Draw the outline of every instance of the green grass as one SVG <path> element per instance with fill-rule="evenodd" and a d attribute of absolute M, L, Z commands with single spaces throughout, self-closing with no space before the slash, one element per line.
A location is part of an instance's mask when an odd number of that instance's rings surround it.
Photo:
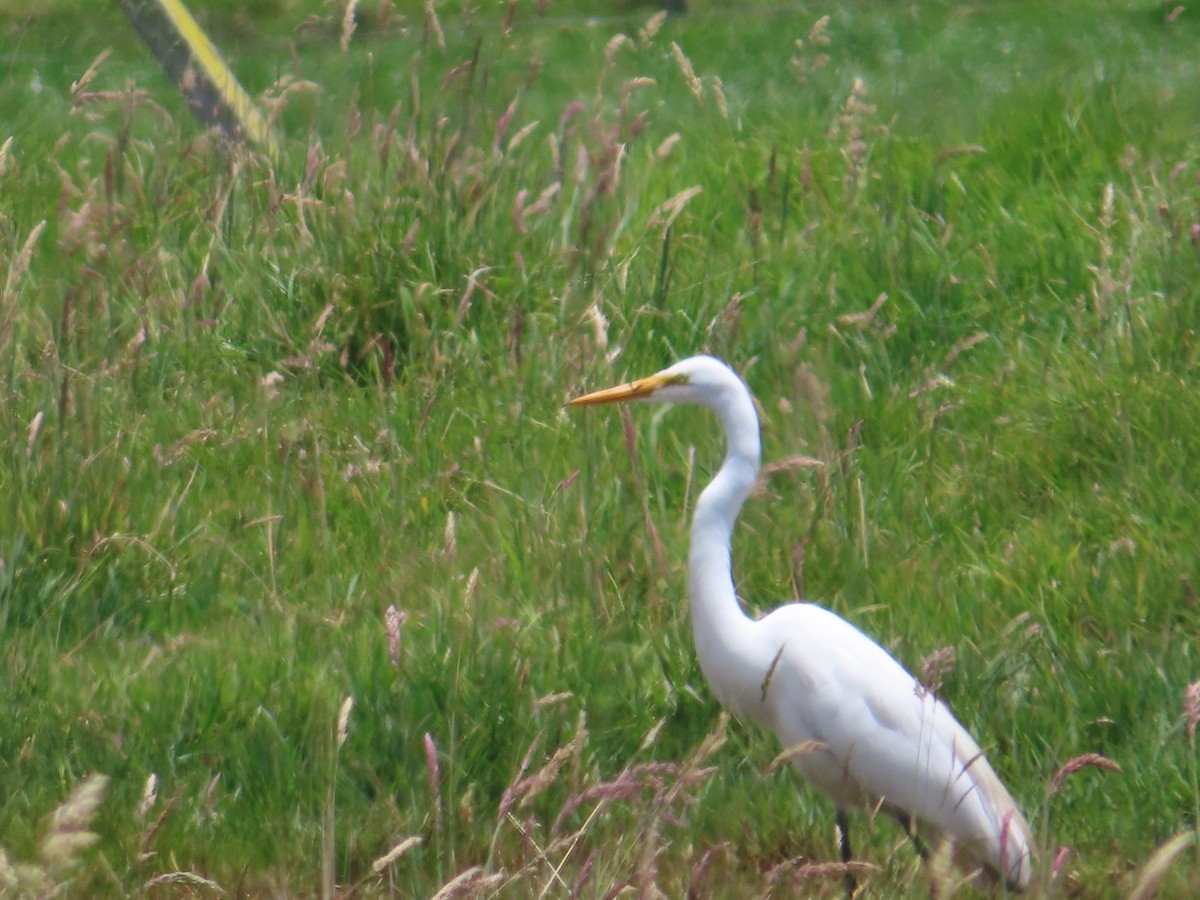
<path fill-rule="evenodd" d="M 633 452 L 617 412 L 563 413 L 565 398 L 706 350 L 729 359 L 757 392 L 767 461 L 807 453 L 825 465 L 777 473 L 746 509 L 734 542 L 739 592 L 761 611 L 804 590 L 874 635 L 912 669 L 942 647 L 954 650 L 942 694 L 985 747 L 1039 833 L 1038 895 L 1127 896 L 1156 848 L 1198 823 L 1197 752 L 1187 735 L 1184 689 L 1200 679 L 1199 510 L 1200 134 L 1193 12 L 1169 20 L 1153 2 L 753 6 L 702 5 L 640 39 L 650 8 L 592 20 L 595 4 L 518 4 L 510 33 L 500 34 L 504 5 L 437 4 L 445 47 L 420 12 L 384 21 L 369 3 L 347 53 L 338 49 L 341 9 L 316 3 L 220 4 L 202 17 L 252 93 L 279 97 L 284 151 L 277 168 L 204 135 L 115 7 L 101 6 L 82 30 L 65 0 L 5 12 L 0 114 L 0 328 L 0 619 L 5 674 L 0 698 L 0 894 L 10 861 L 31 894 L 68 881 L 92 894 L 128 895 L 173 872 L 210 879 L 232 894 L 428 896 L 459 875 L 507 896 L 602 896 L 621 883 L 674 896 L 840 895 L 842 882 L 802 868 L 837 858 L 831 808 L 789 773 L 764 774 L 778 747 L 735 721 L 719 749 L 702 743 L 721 726 L 694 656 L 685 602 L 686 513 L 721 453 L 714 422 L 699 412 L 632 409 Z M 928 894 L 912 852 L 884 822 L 859 836 L 871 897 Z M 94 819 L 85 809 L 68 859 L 47 855 L 43 839 L 67 828 L 49 815 L 93 772 L 110 777 Z M 1199 857 L 1189 849 L 1166 869 L 1162 897 L 1200 890 Z M 1088 752 L 1116 761 L 1120 774 L 1086 767 L 1049 792 L 1058 767 Z M 405 612 L 399 663 L 391 661 L 384 620 L 389 605 Z M 81 98 L 70 87 L 106 47 L 113 50 Z M 408 835 L 422 841 L 376 873 L 371 864 Z M 826 13 L 829 46 L 794 47 Z M 694 97 L 671 43 L 695 66 L 703 97 Z M 668 227 L 665 202 L 699 186 Z M 342 744 L 335 727 L 345 697 L 355 698 Z M 157 800 L 139 812 L 152 773 Z"/>

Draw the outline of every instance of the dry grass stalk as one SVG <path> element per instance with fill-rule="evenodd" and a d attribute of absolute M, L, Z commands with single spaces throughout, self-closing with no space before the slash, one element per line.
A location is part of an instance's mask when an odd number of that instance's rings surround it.
<path fill-rule="evenodd" d="M 765 879 L 767 884 L 774 885 L 786 879 L 790 883 L 815 880 L 828 880 L 852 875 L 857 878 L 867 876 L 879 871 L 879 867 L 871 863 L 856 861 L 845 863 L 840 862 L 806 863 L 796 860 L 788 860 L 773 867 L 766 872 Z"/>
<path fill-rule="evenodd" d="M 341 25 L 341 33 L 339 45 L 342 52 L 344 53 L 348 51 L 349 45 L 356 28 L 356 9 L 358 5 L 358 0 L 347 0 Z"/>
<path fill-rule="evenodd" d="M 702 765 L 723 746 L 728 736 L 728 724 L 730 720 L 728 713 L 722 711 L 714 728 L 703 740 L 700 745 L 685 758 L 675 782 L 667 791 L 663 799 L 665 806 L 674 803 L 682 794 L 685 789 L 701 783 L 715 771 L 715 767 L 707 767 Z"/>
<path fill-rule="evenodd" d="M 38 411 L 31 421 L 28 430 L 26 454 L 27 459 L 32 459 L 34 448 L 42 426 L 45 417 L 43 411 Z"/>
<path fill-rule="evenodd" d="M 647 76 L 637 76 L 627 80 L 622 85 L 620 92 L 620 108 L 623 110 L 627 109 L 630 98 L 634 92 L 642 88 L 656 86 L 657 83 L 655 79 Z"/>
<path fill-rule="evenodd" d="M 552 826 L 553 833 L 559 831 L 568 818 L 584 805 L 599 801 L 601 802 L 629 800 L 639 795 L 648 788 L 656 788 L 661 786 L 661 780 L 649 777 L 639 779 L 628 769 L 621 772 L 615 779 L 590 786 L 568 798 L 561 809 Z"/>
<path fill-rule="evenodd" d="M 860 189 L 866 181 L 866 159 L 869 147 L 865 139 L 868 119 L 876 113 L 876 107 L 867 101 L 867 90 L 862 78 L 856 78 L 849 95 L 838 113 L 836 123 L 830 133 L 830 137 L 839 137 L 844 141 L 841 152 L 846 164 L 845 181 L 848 189 Z"/>
<path fill-rule="evenodd" d="M 780 752 L 768 765 L 765 771 L 765 775 L 773 775 L 781 768 L 791 763 L 797 758 L 811 753 L 824 751 L 829 749 L 824 742 L 816 740 L 808 740 L 789 747 Z"/>
<path fill-rule="evenodd" d="M 609 322 L 597 302 L 592 302 L 585 311 L 585 316 L 592 328 L 594 346 L 601 356 L 606 354 L 608 347 L 608 334 Z"/>
<path fill-rule="evenodd" d="M 663 140 L 655 150 L 655 155 L 657 159 L 661 160 L 666 158 L 681 139 L 680 133 L 675 132 Z"/>
<path fill-rule="evenodd" d="M 723 88 L 723 83 L 718 76 L 713 76 L 712 81 L 712 88 L 719 113 L 724 119 L 729 120 L 729 113 L 727 101 Z"/>
<path fill-rule="evenodd" d="M 825 32 L 831 18 L 827 15 L 822 17 L 815 23 L 806 39 L 799 39 L 795 41 L 796 53 L 791 60 L 791 65 L 796 69 L 798 80 L 802 83 L 806 81 L 808 76 L 812 73 L 828 64 L 830 57 L 819 49 L 810 56 L 810 52 L 816 48 L 826 47 L 832 42 Z"/>
<path fill-rule="evenodd" d="M 942 362 L 942 367 L 949 367 L 958 357 L 962 353 L 972 348 L 987 339 L 990 335 L 985 331 L 978 331 L 960 341 L 955 343 Z"/>
<path fill-rule="evenodd" d="M 394 605 L 389 605 L 384 614 L 385 629 L 388 647 L 389 662 L 394 669 L 399 669 L 401 660 L 402 648 L 402 625 L 407 617 L 406 613 L 400 610 Z"/>
<path fill-rule="evenodd" d="M 920 672 L 918 689 L 928 693 L 936 695 L 942 688 L 945 675 L 953 671 L 955 662 L 955 653 L 952 645 L 936 650 L 921 661 L 919 668 Z"/>
<path fill-rule="evenodd" d="M 670 228 L 688 203 L 697 195 L 703 191 L 703 187 L 698 185 L 682 190 L 658 206 L 649 219 L 648 225 L 652 228 L 657 227 Z"/>
<path fill-rule="evenodd" d="M 1057 770 L 1050 781 L 1049 796 L 1057 794 L 1066 779 L 1073 774 L 1086 768 L 1097 768 L 1111 772 L 1119 773 L 1123 771 L 1119 764 L 1098 753 L 1086 753 L 1071 759 Z"/>
<path fill-rule="evenodd" d="M 528 769 L 539 742 L 536 737 L 531 743 L 520 763 L 516 774 L 502 795 L 501 801 L 498 812 L 498 826 L 507 818 L 518 799 L 517 786 L 522 782 L 524 774 Z"/>
<path fill-rule="evenodd" d="M 575 734 L 570 742 L 558 748 L 547 763 L 540 769 L 512 787 L 512 796 L 519 799 L 517 804 L 519 808 L 525 807 L 539 794 L 556 781 L 563 767 L 569 759 L 577 759 L 588 736 L 588 732 L 581 717 Z"/>
<path fill-rule="evenodd" d="M 403 855 L 423 842 L 423 837 L 413 835 L 406 838 L 396 844 L 386 853 L 374 861 L 371 866 L 372 873 L 377 875 L 389 868 Z"/>
<path fill-rule="evenodd" d="M 1197 726 L 1200 721 L 1200 680 L 1189 685 L 1185 692 L 1185 703 L 1184 708 L 1187 724 L 1187 732 L 1189 741 L 1194 745 Z"/>
<path fill-rule="evenodd" d="M 498 118 L 493 128 L 493 155 L 499 157 L 517 108 L 517 99 L 513 99 Z"/>
<path fill-rule="evenodd" d="M 638 38 L 643 47 L 649 46 L 656 35 L 668 18 L 668 14 L 665 9 L 653 15 L 638 32 Z"/>
<path fill-rule="evenodd" d="M 427 769 L 430 785 L 430 791 L 436 805 L 438 817 L 440 821 L 441 798 L 440 793 L 440 771 L 437 747 L 430 733 L 426 732 L 423 738 Z"/>
<path fill-rule="evenodd" d="M 1051 863 L 1050 870 L 1050 877 L 1051 881 L 1056 879 L 1066 861 L 1071 856 L 1071 848 L 1064 845 L 1059 847 Z"/>
<path fill-rule="evenodd" d="M 523 216 L 543 216 L 549 213 L 552 203 L 561 191 L 562 187 L 562 183 L 556 181 L 543 190 L 538 196 L 537 200 L 530 206 L 524 209 Z"/>
<path fill-rule="evenodd" d="M 73 864 L 81 852 L 91 846 L 98 840 L 98 836 L 90 830 L 90 823 L 97 811 L 109 780 L 107 776 L 100 774 L 92 774 L 76 787 L 69 798 L 55 811 L 48 830 L 40 846 L 40 855 L 53 870 L 61 870 Z"/>
<path fill-rule="evenodd" d="M 703 103 L 703 87 L 690 61 L 676 42 L 672 42 L 671 46 L 674 57 L 689 89 L 699 102 Z"/>
<path fill-rule="evenodd" d="M 465 870 L 450 880 L 433 896 L 430 900 L 456 900 L 463 897 L 478 896 L 495 890 L 507 878 L 503 871 L 487 874 L 481 866 L 476 865 Z"/>
<path fill-rule="evenodd" d="M 424 43 L 427 47 L 431 36 L 439 49 L 446 49 L 445 37 L 439 19 L 435 10 L 433 0 L 425 0 L 424 7 L 424 24 L 425 30 Z"/>
<path fill-rule="evenodd" d="M 828 400 L 829 389 L 806 362 L 796 367 L 795 382 L 793 391 L 810 410 L 818 426 L 818 442 L 824 451 L 822 455 L 828 458 L 833 452 L 827 426 L 831 416 L 831 406 Z"/>
<path fill-rule="evenodd" d="M 769 481 L 777 474 L 810 469 L 821 469 L 825 464 L 823 460 L 806 454 L 794 454 L 771 462 L 762 467 L 758 481 L 755 487 L 753 497 L 760 498 L 766 496 L 769 491 Z"/>
<path fill-rule="evenodd" d="M 853 325 L 861 329 L 865 329 L 873 323 L 876 315 L 888 298 L 888 293 L 882 292 L 868 309 L 862 312 L 841 315 L 837 317 L 837 322 L 842 325 Z"/>
<path fill-rule="evenodd" d="M 0 296 L 0 353 L 7 347 L 17 310 L 17 291 L 21 281 L 29 267 L 35 246 L 47 224 L 44 218 L 31 230 L 20 250 L 9 263 L 8 270 Z"/>
<path fill-rule="evenodd" d="M 595 863 L 599 852 L 594 850 L 587 855 L 575 876 L 569 896 L 572 900 L 581 896 L 584 888 L 590 881 Z M 544 896 L 547 891 L 543 891 Z"/>
<path fill-rule="evenodd" d="M 135 859 L 140 864 L 147 862 L 155 855 L 150 848 L 159 833 L 178 806 L 182 797 L 182 790 L 177 790 L 163 808 L 155 820 L 144 829 L 139 839 L 137 853 Z"/>
<path fill-rule="evenodd" d="M 456 525 L 455 513 L 450 510 L 447 514 L 446 524 L 444 530 L 442 556 L 445 559 L 453 559 L 457 554 Z"/>
<path fill-rule="evenodd" d="M 1159 885 L 1171 865 L 1190 847 L 1197 842 L 1197 831 L 1189 830 L 1177 834 L 1155 851 L 1143 867 L 1136 883 L 1129 896 L 1129 900 L 1152 900 L 1157 894 Z"/>
<path fill-rule="evenodd" d="M 700 859 L 690 866 L 687 891 L 688 900 L 702 897 L 706 895 L 701 886 L 706 875 L 718 855 L 731 849 L 732 845 L 728 842 L 722 842 L 706 849 Z"/>
<path fill-rule="evenodd" d="M 0 847 L 0 892 L 7 893 L 11 891 L 15 893 L 20 884 L 19 875 L 16 868 L 10 861 L 6 852 Z"/>
<path fill-rule="evenodd" d="M 559 692 L 554 692 L 535 699 L 533 703 L 533 709 L 538 710 L 565 702 L 574 696 L 574 692 L 570 691 L 563 691 Z M 581 723 L 583 718 L 581 714 Z"/>
<path fill-rule="evenodd" d="M 318 94 L 322 91 L 320 85 L 314 82 L 297 78 L 290 74 L 285 74 L 266 92 L 260 96 L 259 103 L 266 113 L 268 123 L 272 125 L 276 123 L 293 94 Z"/>
<path fill-rule="evenodd" d="M 479 583 L 480 579 L 480 571 L 478 567 L 474 567 L 468 575 L 463 594 L 463 604 L 469 607 Z"/>
<path fill-rule="evenodd" d="M 658 875 L 657 860 L 663 849 L 662 837 L 653 820 L 642 833 L 638 842 L 640 849 L 637 872 L 635 878 L 639 900 L 665 900 L 665 896 L 658 885 Z"/>
<path fill-rule="evenodd" d="M 348 736 L 348 727 L 350 715 L 355 703 L 353 695 L 348 695 L 341 704 L 337 718 L 336 735 L 337 743 L 337 747 L 340 748 L 345 744 Z"/>
<path fill-rule="evenodd" d="M 13 144 L 13 137 L 9 136 L 0 146 L 0 177 L 2 177 L 7 173 L 11 158 L 11 152 Z"/>
<path fill-rule="evenodd" d="M 632 46 L 632 42 L 624 33 L 618 33 L 611 38 L 607 44 L 605 50 L 605 60 L 606 66 L 611 66 L 618 52 L 625 46 Z"/>
<path fill-rule="evenodd" d="M 659 719 L 648 729 L 638 747 L 638 753 L 641 753 L 656 742 L 662 730 L 666 723 L 666 719 Z"/>
<path fill-rule="evenodd" d="M 955 383 L 951 378 L 941 373 L 934 373 L 923 383 L 908 392 L 907 397 L 914 398 L 947 387 L 953 387 Z"/>
<path fill-rule="evenodd" d="M 37 865 L 16 863 L 12 862 L 5 851 L 0 847 L 0 897 L 36 898 L 49 897 L 61 892 L 59 888 L 43 868 Z"/>
<path fill-rule="evenodd" d="M 1096 276 L 1096 281 L 1092 288 L 1093 302 L 1093 311 L 1098 318 L 1104 318 L 1108 313 L 1117 286 L 1111 271 L 1111 263 L 1113 252 L 1111 233 L 1114 222 L 1115 196 L 1114 185 L 1110 182 L 1105 185 L 1102 197 L 1098 231 L 1099 247 L 1099 261 L 1097 265 L 1089 267 Z"/>
<path fill-rule="evenodd" d="M 937 842 L 929 856 L 925 866 L 925 873 L 930 885 L 930 897 L 939 900 L 952 896 L 952 884 L 955 877 L 955 871 L 953 857 L 954 844 L 951 840 L 943 838 Z"/>
<path fill-rule="evenodd" d="M 533 120 L 520 128 L 509 141 L 505 149 L 506 154 L 511 155 L 516 148 L 536 129 L 539 124 L 539 120 Z"/>
<path fill-rule="evenodd" d="M 536 871 L 543 868 L 548 869 L 548 877 L 540 896 L 545 896 L 553 888 L 568 889 L 561 873 L 565 865 L 581 841 L 590 822 L 585 822 L 581 829 L 561 835 L 554 839 L 543 849 L 535 838 L 536 820 L 530 818 L 522 822 L 510 814 L 507 819 L 517 830 L 525 841 L 533 849 L 533 857 L 509 876 L 506 888 L 518 881 L 526 878 Z M 556 863 L 551 857 L 562 856 Z"/>
<path fill-rule="evenodd" d="M 141 800 L 136 815 L 139 820 L 144 820 L 157 801 L 157 789 L 158 779 L 156 773 L 151 773 L 148 777 L 144 786 Z"/>
<path fill-rule="evenodd" d="M 85 91 L 98 74 L 100 67 L 107 59 L 111 54 L 111 48 L 106 48 L 95 59 L 80 78 L 72 83 L 69 92 L 72 100 Z"/>
<path fill-rule="evenodd" d="M 142 891 L 147 892 L 156 888 L 171 886 L 185 886 L 189 888 L 197 888 L 220 895 L 225 893 L 224 889 L 216 882 L 193 872 L 178 871 L 158 875 L 148 880 L 142 886 Z"/>

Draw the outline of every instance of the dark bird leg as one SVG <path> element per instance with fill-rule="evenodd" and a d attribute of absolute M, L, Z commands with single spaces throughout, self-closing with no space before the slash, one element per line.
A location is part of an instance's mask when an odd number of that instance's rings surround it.
<path fill-rule="evenodd" d="M 916 852 L 923 862 L 927 862 L 930 855 L 930 851 L 928 846 L 922 837 L 918 834 L 912 818 L 907 813 L 898 812 L 894 814 L 910 839 Z"/>
<path fill-rule="evenodd" d="M 841 860 L 843 864 L 848 866 L 852 860 L 852 853 L 849 835 L 849 827 L 848 816 L 844 810 L 838 809 L 836 813 L 836 823 L 839 839 Z M 847 900 L 852 900 L 858 884 L 853 873 L 848 867 L 844 877 Z"/>

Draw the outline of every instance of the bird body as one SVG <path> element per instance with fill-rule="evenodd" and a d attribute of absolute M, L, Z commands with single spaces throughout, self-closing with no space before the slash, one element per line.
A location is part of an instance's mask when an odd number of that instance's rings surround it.
<path fill-rule="evenodd" d="M 1027 824 L 975 741 L 942 702 L 924 688 L 877 642 L 831 611 L 810 603 L 790 603 L 755 621 L 745 614 L 737 601 L 732 574 L 731 535 L 737 515 L 757 482 L 761 453 L 759 423 L 750 392 L 729 366 L 709 356 L 688 358 L 648 378 L 574 399 L 571 406 L 642 399 L 703 405 L 718 415 L 728 439 L 724 464 L 696 502 L 689 555 L 689 589 L 694 640 L 702 672 L 717 700 L 732 712 L 776 734 L 800 774 L 844 811 L 866 808 L 887 810 L 929 837 L 954 841 L 956 859 L 1020 890 L 1030 883 L 1033 841 Z"/>

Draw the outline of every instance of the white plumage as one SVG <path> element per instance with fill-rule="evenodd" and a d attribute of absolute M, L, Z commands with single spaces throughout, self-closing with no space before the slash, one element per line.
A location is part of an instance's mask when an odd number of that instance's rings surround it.
<path fill-rule="evenodd" d="M 697 501 L 691 532 L 689 587 L 695 644 L 703 674 L 721 705 L 773 732 L 787 749 L 811 742 L 792 761 L 802 776 L 832 799 L 840 812 L 880 808 L 895 814 L 928 838 L 952 840 L 957 862 L 1021 890 L 1029 885 L 1032 866 L 1032 840 L 1027 823 L 978 746 L 945 705 L 925 689 L 881 646 L 831 611 L 809 603 L 790 603 L 757 620 L 747 617 L 736 600 L 732 575 L 730 541 L 735 519 L 757 481 L 761 453 L 759 423 L 750 392 L 737 374 L 716 358 L 697 355 L 647 378 L 577 398 L 570 405 L 646 400 L 703 405 L 718 415 L 727 437 L 727 452 L 721 468 Z M 848 858 L 849 846 L 843 830 L 843 857 Z"/>

